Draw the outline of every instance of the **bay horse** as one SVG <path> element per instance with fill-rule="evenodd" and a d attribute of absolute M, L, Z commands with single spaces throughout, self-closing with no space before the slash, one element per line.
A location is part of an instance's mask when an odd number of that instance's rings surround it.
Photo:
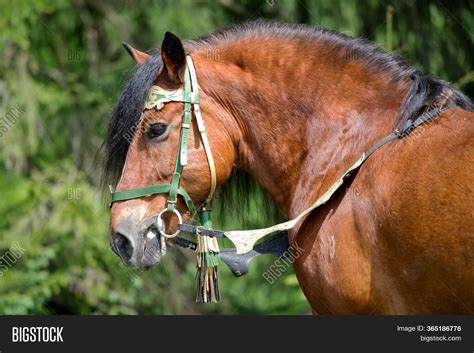
<path fill-rule="evenodd" d="M 262 186 L 285 217 L 293 218 L 312 204 L 367 148 L 405 123 L 436 106 L 447 107 L 443 112 L 405 137 L 388 143 L 377 150 L 326 204 L 313 212 L 288 233 L 289 241 L 304 250 L 294 263 L 297 279 L 315 314 L 458 314 L 474 312 L 474 237 L 473 206 L 474 144 L 473 105 L 467 97 L 448 83 L 415 70 L 400 57 L 384 51 L 374 43 L 322 28 L 260 20 L 230 27 L 196 40 L 182 41 L 170 32 L 166 34 L 159 53 L 151 55 L 127 46 L 138 67 L 126 86 L 112 115 L 106 140 L 106 176 L 117 182 L 116 189 L 120 191 L 161 183 L 170 183 L 178 147 L 184 103 L 170 102 L 158 110 L 142 110 L 151 85 L 170 90 L 182 88 L 187 54 L 194 63 L 201 96 L 200 105 L 216 167 L 217 186 L 225 185 L 234 168 L 244 170 Z M 111 210 L 110 235 L 119 245 L 115 250 L 128 265 L 148 267 L 158 262 L 165 252 L 157 243 L 155 257 L 143 256 L 151 240 L 146 236 L 158 213 L 165 207 L 166 198 L 162 193 L 113 203 Z M 207 198 L 211 177 L 205 152 L 194 121 L 190 128 L 188 159 L 180 184 L 197 206 Z M 180 198 L 177 205 L 186 222 L 191 215 Z M 173 228 L 178 221 L 169 217 L 166 227 Z"/>

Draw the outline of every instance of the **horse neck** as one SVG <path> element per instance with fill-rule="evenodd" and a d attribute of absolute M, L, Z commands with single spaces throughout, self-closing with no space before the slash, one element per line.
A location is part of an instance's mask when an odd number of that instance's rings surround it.
<path fill-rule="evenodd" d="M 228 113 L 225 126 L 240 131 L 235 143 L 238 166 L 249 172 L 268 193 L 286 216 L 293 217 L 314 202 L 315 197 L 321 195 L 369 146 L 393 130 L 399 108 L 408 89 L 407 82 L 392 83 L 388 75 L 368 72 L 362 63 L 356 60 L 343 62 L 327 54 L 322 47 L 303 48 L 285 44 L 259 45 L 249 52 L 249 44 L 241 43 L 242 48 L 235 47 L 217 49 L 221 61 L 210 61 L 203 58 L 201 65 L 208 68 L 201 74 L 204 91 L 221 104 L 221 108 Z M 307 57 L 297 58 L 300 53 L 319 53 Z M 234 130 L 228 135 L 236 135 Z"/>

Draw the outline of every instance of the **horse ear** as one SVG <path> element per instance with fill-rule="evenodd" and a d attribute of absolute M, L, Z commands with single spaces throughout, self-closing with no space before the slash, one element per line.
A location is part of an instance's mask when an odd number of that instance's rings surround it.
<path fill-rule="evenodd" d="M 161 54 L 165 70 L 169 79 L 175 82 L 179 83 L 183 82 L 184 71 L 186 66 L 186 61 L 185 52 L 182 43 L 179 38 L 170 32 L 166 32 L 161 48 Z"/>
<path fill-rule="evenodd" d="M 148 54 L 138 50 L 134 48 L 127 43 L 123 42 L 122 44 L 127 51 L 137 64 L 142 64 L 148 60 L 150 56 Z"/>

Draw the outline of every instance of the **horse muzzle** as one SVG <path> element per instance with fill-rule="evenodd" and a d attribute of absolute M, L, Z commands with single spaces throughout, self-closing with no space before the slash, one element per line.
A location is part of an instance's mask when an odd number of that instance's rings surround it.
<path fill-rule="evenodd" d="M 147 269 L 159 262 L 166 253 L 166 245 L 165 238 L 161 236 L 155 225 L 155 220 L 152 219 L 144 223 L 138 230 L 129 222 L 125 221 L 120 223 L 113 234 L 110 244 L 112 249 L 122 260 L 126 265 Z"/>

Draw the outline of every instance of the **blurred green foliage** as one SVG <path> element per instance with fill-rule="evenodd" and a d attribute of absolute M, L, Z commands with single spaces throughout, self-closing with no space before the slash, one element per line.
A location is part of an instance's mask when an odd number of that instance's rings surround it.
<path fill-rule="evenodd" d="M 133 68 L 131 60 L 121 47 L 121 41 L 126 41 L 143 50 L 159 47 L 165 31 L 171 31 L 185 39 L 207 34 L 226 24 L 262 17 L 324 26 L 355 36 L 362 36 L 375 41 L 387 49 L 406 56 L 412 64 L 453 83 L 472 97 L 474 92 L 473 50 L 474 38 L 473 2 L 425 1 L 271 0 L 264 1 L 206 0 L 143 1 L 139 0 L 105 1 L 79 0 L 70 1 L 24 0 L 18 1 L 0 0 L 0 116 L 3 120 L 17 103 L 27 108 L 0 137 L 0 256 L 17 242 L 27 251 L 9 268 L 0 272 L 0 313 L 9 314 L 119 314 L 266 313 L 293 314 L 308 313 L 309 309 L 291 268 L 271 286 L 260 275 L 273 262 L 272 258 L 261 258 L 253 263 L 250 275 L 235 279 L 225 267 L 221 271 L 222 302 L 218 305 L 194 305 L 194 255 L 179 249 L 171 249 L 163 262 L 151 271 L 143 272 L 124 267 L 108 246 L 108 211 L 99 186 L 101 156 L 97 152 L 105 135 L 107 119 L 125 81 Z M 247 225 L 264 226 L 266 221 L 261 219 L 256 195 L 248 195 L 254 205 Z M 217 226 L 229 229 L 243 226 L 235 220 Z"/>

